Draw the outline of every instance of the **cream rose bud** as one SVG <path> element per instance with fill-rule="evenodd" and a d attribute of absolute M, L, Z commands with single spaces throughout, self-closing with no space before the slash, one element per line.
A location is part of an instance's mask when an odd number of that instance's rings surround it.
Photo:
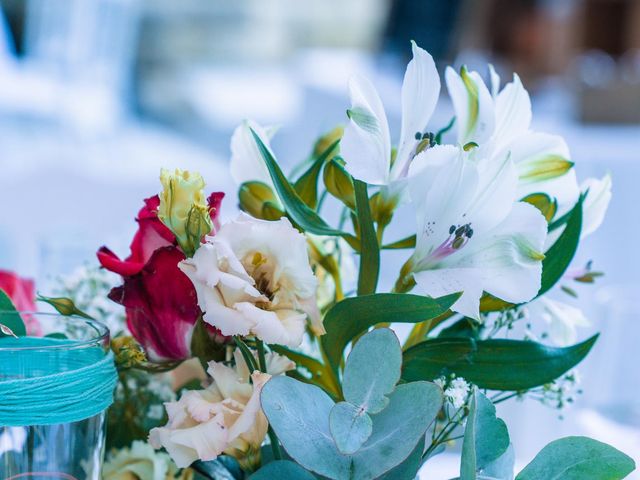
<path fill-rule="evenodd" d="M 260 393 L 263 386 L 271 377 L 295 367 L 293 363 L 271 352 L 267 357 L 268 374 L 254 371 L 251 375 L 242 356 L 237 349 L 234 354 L 235 366 L 230 367 L 218 362 L 210 362 L 208 372 L 214 382 L 205 390 L 193 390 L 185 392 L 177 402 L 169 402 L 165 404 L 169 420 L 166 426 L 152 429 L 149 438 L 150 443 L 156 448 L 164 447 L 179 467 L 187 467 L 197 460 L 209 461 L 224 453 L 235 457 L 243 467 L 250 468 L 254 467 L 259 463 L 260 447 L 267 433 L 268 423 L 260 407 Z"/>
<path fill-rule="evenodd" d="M 202 237 L 210 233 L 213 227 L 209 213 L 209 209 L 204 192 L 205 183 L 200 173 L 177 169 L 172 173 L 166 169 L 162 169 L 160 178 L 163 188 L 160 198 L 160 202 L 158 210 L 158 217 L 175 235 L 180 245 L 187 254 L 196 249 Z"/>
<path fill-rule="evenodd" d="M 193 257 L 180 262 L 179 267 L 192 281 L 197 293 L 198 303 L 204 314 L 204 321 L 219 329 L 225 335 L 254 335 L 268 343 L 297 347 L 302 341 L 306 322 L 308 318 L 316 331 L 324 333 L 315 301 L 317 282 L 310 265 L 305 237 L 295 229 L 286 218 L 275 221 L 258 220 L 242 213 L 237 219 L 222 226 L 214 237 L 207 237 L 207 242 L 198 249 Z"/>
<path fill-rule="evenodd" d="M 186 480 L 192 477 L 192 471 L 184 470 L 178 475 L 178 470 L 168 455 L 160 452 L 156 452 L 152 446 L 142 441 L 134 441 L 130 448 L 124 448 L 117 451 L 110 455 L 104 465 L 102 473 L 102 480 Z"/>

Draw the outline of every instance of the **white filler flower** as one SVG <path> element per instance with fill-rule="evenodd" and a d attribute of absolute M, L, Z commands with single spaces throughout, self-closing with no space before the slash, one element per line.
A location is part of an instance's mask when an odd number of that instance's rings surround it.
<path fill-rule="evenodd" d="M 295 230 L 286 218 L 275 221 L 259 220 L 242 213 L 237 219 L 222 226 L 215 236 L 207 238 L 207 242 L 198 249 L 192 258 L 182 261 L 178 266 L 191 280 L 195 286 L 199 306 L 204 311 L 204 321 L 216 327 L 225 335 L 254 335 L 268 343 L 297 347 L 302 341 L 307 317 L 311 320 L 312 326 L 318 334 L 324 333 L 315 298 L 317 283 L 310 266 L 305 236 Z"/>

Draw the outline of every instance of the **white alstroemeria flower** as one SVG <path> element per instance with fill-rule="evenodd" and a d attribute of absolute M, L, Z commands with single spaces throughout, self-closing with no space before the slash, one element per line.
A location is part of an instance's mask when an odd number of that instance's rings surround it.
<path fill-rule="evenodd" d="M 312 326 L 319 335 L 324 332 L 315 301 L 317 282 L 310 266 L 305 237 L 295 229 L 285 217 L 275 221 L 259 220 L 242 213 L 236 220 L 226 223 L 219 231 L 197 250 L 193 257 L 180 262 L 179 267 L 192 281 L 196 290 L 199 305 L 204 313 L 204 321 L 220 329 L 223 335 L 255 335 L 266 342 L 295 347 L 301 344 L 307 318 L 311 320 Z"/>
<path fill-rule="evenodd" d="M 583 215 L 582 230 L 581 234 L 582 238 L 586 237 L 598 229 L 603 221 L 611 199 L 612 193 L 612 180 L 610 174 L 606 174 L 602 179 L 593 178 L 589 178 L 582 183 L 581 188 L 582 193 L 586 195 L 583 205 Z"/>
<path fill-rule="evenodd" d="M 484 155 L 490 158 L 502 159 L 508 153 L 517 168 L 519 180 L 517 196 L 521 199 L 532 193 L 546 193 L 558 202 L 558 216 L 566 213 L 577 201 L 580 194 L 568 147 L 561 137 L 530 130 L 532 115 L 530 98 L 517 75 L 500 91 L 500 79 L 493 69 L 490 69 L 491 83 L 491 94 L 477 72 L 468 72 L 463 68 L 459 75 L 449 66 L 445 76 L 447 85 L 453 104 L 457 121 L 458 142 L 464 145 L 470 142 L 476 143 L 485 151 Z"/>
<path fill-rule="evenodd" d="M 451 309 L 476 320 L 479 316 L 479 301 L 484 291 L 509 302 L 519 303 L 531 300 L 540 288 L 543 255 L 541 254 L 547 230 L 546 220 L 536 208 L 526 203 L 517 202 L 517 173 L 512 161 L 506 156 L 501 162 L 475 159 L 476 152 L 466 152 L 460 147 L 436 146 L 421 153 L 414 159 L 409 178 L 410 195 L 417 214 L 417 238 L 416 249 L 409 262 L 417 287 L 425 294 L 435 297 L 458 292 L 464 292 Z"/>
<path fill-rule="evenodd" d="M 187 390 L 177 402 L 169 402 L 165 404 L 169 419 L 167 425 L 152 429 L 148 438 L 154 448 L 165 448 L 178 467 L 187 467 L 197 460 L 209 461 L 224 453 L 233 456 L 248 467 L 255 462 L 257 454 L 267 432 L 268 424 L 260 405 L 260 393 L 263 386 L 273 375 L 278 375 L 296 366 L 289 361 L 281 359 L 276 353 L 269 354 L 267 362 L 267 373 L 251 372 L 238 349 L 234 352 L 235 366 L 230 367 L 221 362 L 209 362 L 208 372 L 214 381 L 206 390 Z"/>
<path fill-rule="evenodd" d="M 230 170 L 232 177 L 237 185 L 252 181 L 258 181 L 270 186 L 275 193 L 275 190 L 269 172 L 251 132 L 252 128 L 266 147 L 271 151 L 270 140 L 278 129 L 274 127 L 263 127 L 256 122 L 251 120 L 244 120 L 241 124 L 237 126 L 232 135 L 230 145 L 231 153 Z"/>
<path fill-rule="evenodd" d="M 551 340 L 558 346 L 567 346 L 576 343 L 578 337 L 577 330 L 580 327 L 587 327 L 591 324 L 580 309 L 569 304 L 544 297 L 540 297 L 525 306 L 527 317 L 533 320 L 542 319 L 548 326 L 548 333 Z"/>
<path fill-rule="evenodd" d="M 433 58 L 424 50 L 412 42 L 413 58 L 407 66 L 401 91 L 402 105 L 401 131 L 397 154 L 394 163 L 391 157 L 391 144 L 388 122 L 382 102 L 374 86 L 367 79 L 357 76 L 352 78 L 349 83 L 351 107 L 348 111 L 350 121 L 344 132 L 340 145 L 341 153 L 346 163 L 345 168 L 355 178 L 374 185 L 389 186 L 394 195 L 398 194 L 402 187 L 397 183 L 407 176 L 409 165 L 417 150 L 421 149 L 422 134 L 435 108 L 440 92 L 440 80 Z"/>

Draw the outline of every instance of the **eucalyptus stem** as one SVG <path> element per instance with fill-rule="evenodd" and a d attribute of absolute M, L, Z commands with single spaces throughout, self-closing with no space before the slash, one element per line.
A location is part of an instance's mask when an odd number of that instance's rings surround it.
<path fill-rule="evenodd" d="M 282 459 L 282 454 L 280 448 L 279 442 L 276 434 L 273 429 L 269 423 L 268 430 L 268 434 L 273 454 L 275 460 L 279 460 Z M 266 374 L 267 372 L 266 360 L 264 344 L 262 340 L 256 337 L 255 341 L 258 354 L 258 359 L 259 363 L 260 371 Z"/>

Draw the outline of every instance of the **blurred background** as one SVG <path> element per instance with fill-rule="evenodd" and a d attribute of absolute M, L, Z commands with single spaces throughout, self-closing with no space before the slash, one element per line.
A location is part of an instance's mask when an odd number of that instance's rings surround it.
<path fill-rule="evenodd" d="M 640 0 L 234 0 L 0 0 L 0 267 L 37 279 L 39 290 L 46 292 L 51 279 L 93 259 L 96 248 L 106 243 L 125 255 L 142 198 L 158 192 L 160 167 L 198 169 L 208 182 L 208 190 L 224 190 L 228 194 L 223 211 L 226 218 L 236 214 L 236 191 L 227 171 L 230 133 L 244 117 L 282 126 L 272 144 L 282 163 L 292 166 L 307 156 L 316 137 L 346 120 L 347 80 L 355 72 L 369 77 L 380 91 L 393 127 L 399 128 L 400 87 L 412 39 L 432 53 L 439 66 L 465 64 L 484 73 L 486 62 L 492 62 L 506 82 L 516 70 L 533 96 L 534 129 L 565 135 L 580 179 L 612 172 L 614 192 L 607 219 L 599 232 L 587 239 L 579 253 L 578 265 L 594 258 L 594 269 L 607 272 L 595 285 L 581 291 L 580 303 L 593 326 L 580 332 L 583 339 L 593 331 L 603 332 L 590 358 L 581 368 L 584 392 L 565 415 L 533 401 L 507 402 L 499 408 L 509 425 L 519 464 L 525 465 L 544 444 L 563 435 L 580 434 L 599 438 L 640 459 L 640 365 L 637 346 L 640 332 L 640 257 L 635 236 L 640 234 L 637 192 L 640 173 Z M 423 478 L 444 479 L 457 475 L 457 458 L 444 453 L 427 465 Z M 444 96 L 433 124 L 445 125 L 451 116 L 451 108 Z"/>

